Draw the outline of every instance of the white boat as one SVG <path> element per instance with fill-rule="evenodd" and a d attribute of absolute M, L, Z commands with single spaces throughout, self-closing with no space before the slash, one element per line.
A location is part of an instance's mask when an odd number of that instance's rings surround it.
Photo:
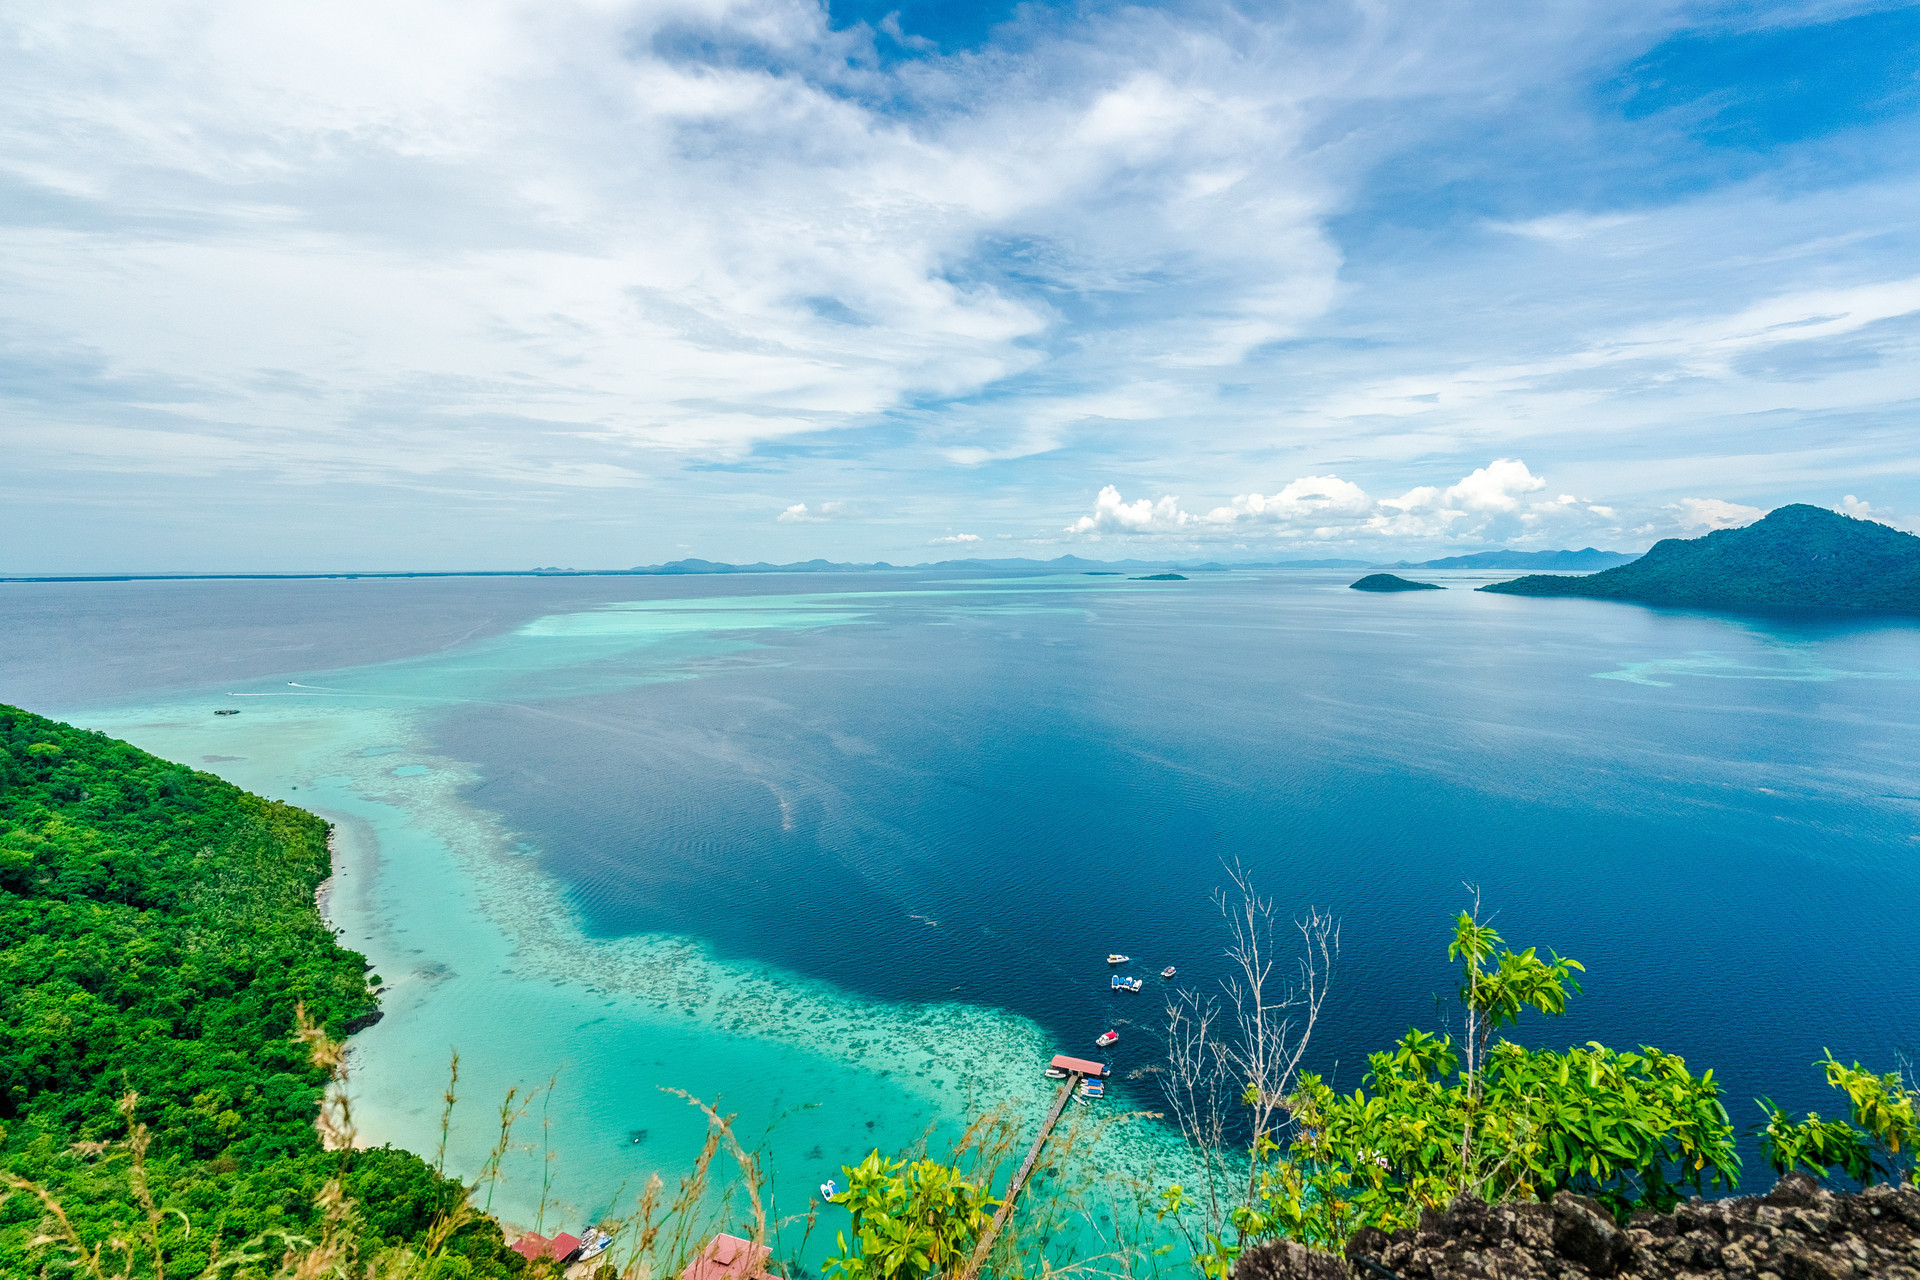
<path fill-rule="evenodd" d="M 1121 991 L 1137 993 L 1142 989 L 1142 981 L 1135 977 L 1129 977 L 1116 974 L 1111 976 L 1111 989 L 1115 991 Z"/>
<path fill-rule="evenodd" d="M 1128 963 L 1132 957 L 1117 953 L 1110 953 L 1107 958 L 1107 962 L 1111 965 L 1116 965 Z"/>
<path fill-rule="evenodd" d="M 585 1261 L 598 1256 L 607 1250 L 613 1242 L 613 1236 L 597 1228 L 590 1228 L 584 1232 L 581 1246 L 575 1257 L 575 1261 Z"/>
<path fill-rule="evenodd" d="M 1082 1080 L 1079 1086 L 1079 1092 L 1082 1097 L 1096 1099 L 1104 1097 L 1104 1082 L 1093 1080 Z"/>
<path fill-rule="evenodd" d="M 1052 1079 L 1065 1079 L 1069 1074 L 1064 1068 L 1054 1067 L 1045 1068 L 1044 1074 L 1045 1078 Z"/>
<path fill-rule="evenodd" d="M 836 1184 L 834 1180 L 829 1180 L 819 1185 L 819 1193 L 823 1200 L 832 1201 L 838 1193 Z"/>
<path fill-rule="evenodd" d="M 1103 1048 L 1112 1045 L 1120 1038 L 1117 1031 L 1110 1029 L 1097 1038 L 1096 1045 Z"/>
<path fill-rule="evenodd" d="M 1170 979 L 1174 977 L 1176 973 L 1176 967 L 1170 964 L 1161 971 L 1160 976 L 1164 979 Z"/>

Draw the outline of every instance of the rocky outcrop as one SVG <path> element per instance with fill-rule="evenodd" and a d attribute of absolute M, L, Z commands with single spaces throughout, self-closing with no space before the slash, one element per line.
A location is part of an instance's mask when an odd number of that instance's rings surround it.
<path fill-rule="evenodd" d="M 1860 1193 L 1832 1194 L 1801 1174 L 1791 1174 L 1765 1196 L 1721 1201 L 1689 1200 L 1670 1214 L 1639 1213 L 1623 1228 L 1594 1201 L 1560 1192 L 1550 1203 L 1513 1203 L 1493 1206 L 1465 1197 L 1444 1212 L 1429 1211 L 1417 1230 L 1392 1233 L 1366 1228 L 1348 1243 L 1344 1258 L 1280 1241 L 1249 1250 L 1239 1261 L 1232 1280 L 1582 1280 L 1920 1280 L 1920 1190 L 1879 1186 Z"/>

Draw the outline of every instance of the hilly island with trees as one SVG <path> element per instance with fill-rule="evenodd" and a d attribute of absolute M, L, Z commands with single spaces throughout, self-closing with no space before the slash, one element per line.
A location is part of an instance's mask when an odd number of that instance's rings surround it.
<path fill-rule="evenodd" d="M 1665 539 L 1630 563 L 1583 576 L 1536 574 L 1479 588 L 1488 593 L 1623 600 L 1650 604 L 1723 609 L 1806 609 L 1920 616 L 1920 536 L 1808 504 L 1781 506 L 1751 526 L 1715 531 L 1697 539 Z"/>
<path fill-rule="evenodd" d="M 1160 1112 L 1125 1121 L 1173 1126 L 1192 1158 L 1180 1182 L 1073 1177 L 1068 1148 L 1095 1146 L 1108 1119 L 1072 1128 L 1041 1155 L 1056 1177 L 1015 1212 L 995 1198 L 1036 1117 L 991 1111 L 943 1152 L 872 1153 L 827 1200 L 782 1218 L 760 1194 L 772 1152 L 743 1150 L 726 1117 L 703 1105 L 711 1137 L 678 1183 L 648 1182 L 629 1217 L 603 1223 L 617 1245 L 578 1273 L 603 1280 L 656 1280 L 680 1273 L 717 1229 L 768 1247 L 767 1272 L 794 1280 L 809 1269 L 779 1233 L 819 1228 L 836 1238 L 825 1271 L 844 1280 L 1046 1275 L 1065 1270 L 1116 1276 L 1491 1275 L 1445 1259 L 1533 1248 L 1545 1271 L 1507 1261 L 1505 1275 L 1761 1274 L 1692 1258 L 1700 1222 L 1766 1224 L 1765 1203 L 1696 1201 L 1740 1186 L 1739 1132 L 1752 1132 L 1798 1226 L 1885 1275 L 1920 1273 L 1903 1240 L 1920 1241 L 1917 1096 L 1907 1078 L 1828 1055 L 1815 1066 L 1833 1087 L 1838 1114 L 1793 1116 L 1762 1098 L 1736 1123 L 1714 1073 L 1652 1046 L 1530 1049 L 1507 1037 L 1522 1022 L 1560 1017 L 1587 977 L 1577 959 L 1508 944 L 1474 904 L 1438 936 L 1458 974 L 1458 1033 L 1414 1028 L 1370 1057 L 1364 1080 L 1344 1093 L 1313 1069 L 1308 1053 L 1339 955 L 1338 921 L 1317 912 L 1293 922 L 1236 867 L 1219 901 L 1234 980 L 1220 997 L 1181 991 L 1169 1001 Z M 0 714 L 0 1275 L 109 1278 L 476 1277 L 559 1274 L 557 1264 L 523 1259 L 478 1202 L 510 1141 L 517 1099 L 503 1102 L 494 1154 L 465 1181 L 417 1153 L 355 1144 L 340 1042 L 377 1013 L 378 976 L 330 934 L 313 896 L 329 872 L 328 827 L 318 818 L 106 737 L 10 708 Z M 1096 1195 L 1126 1211 L 1101 1238 L 1066 1228 Z M 1804 1249 L 1776 1275 L 1840 1275 Z M 1007 1231 L 973 1256 L 997 1209 Z M 1808 1178 L 1873 1190 L 1835 1197 Z"/>

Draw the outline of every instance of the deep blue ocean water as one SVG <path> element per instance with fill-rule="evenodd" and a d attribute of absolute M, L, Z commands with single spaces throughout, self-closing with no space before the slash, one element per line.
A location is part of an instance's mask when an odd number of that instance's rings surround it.
<path fill-rule="evenodd" d="M 1070 1049 L 1119 1024 L 1121 1071 L 1153 1061 L 1160 1000 L 1108 993 L 1106 952 L 1129 952 L 1142 975 L 1176 963 L 1184 983 L 1218 980 L 1224 934 L 1209 895 L 1237 859 L 1288 912 L 1317 906 L 1341 917 L 1340 969 L 1311 1064 L 1346 1088 L 1359 1084 L 1365 1056 L 1407 1028 L 1458 1023 L 1444 941 L 1473 883 L 1510 943 L 1555 949 L 1586 964 L 1585 991 L 1562 1020 L 1530 1019 L 1517 1037 L 1536 1044 L 1654 1044 L 1716 1071 L 1742 1129 L 1758 1093 L 1832 1113 L 1836 1101 L 1810 1064 L 1824 1049 L 1886 1069 L 1920 1044 L 1920 624 L 1746 617 L 1474 594 L 1463 575 L 1445 592 L 1380 597 L 1349 591 L 1338 573 L 1227 573 L 1176 583 L 912 575 L 0 585 L 0 700 L 64 717 L 162 692 L 369 671 L 434 690 L 422 721 L 441 752 L 478 767 L 469 800 L 504 820 L 597 936 L 670 932 L 882 1002 L 969 1001 L 1022 1014 Z M 608 603 L 806 595 L 805 609 L 843 611 L 836 624 L 667 638 L 639 655 L 618 646 L 563 671 L 508 669 L 495 659 L 535 619 L 594 615 Z"/>

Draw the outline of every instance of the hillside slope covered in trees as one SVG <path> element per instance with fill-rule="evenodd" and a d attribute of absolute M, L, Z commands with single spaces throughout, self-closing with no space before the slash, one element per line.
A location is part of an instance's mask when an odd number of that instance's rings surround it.
<path fill-rule="evenodd" d="M 32 1182 L 56 1197 L 86 1243 L 148 1232 L 149 1218 L 130 1183 L 129 1123 L 144 1125 L 151 1136 L 144 1162 L 168 1276 L 193 1277 L 244 1243 L 307 1233 L 316 1220 L 316 1195 L 343 1168 L 343 1156 L 323 1151 L 313 1123 L 327 1074 L 292 1036 L 297 1005 L 337 1037 L 376 1009 L 362 956 L 337 945 L 314 907 L 315 888 L 330 873 L 326 823 L 302 810 L 267 800 L 109 738 L 0 705 L 0 1173 Z M 352 1154 L 342 1187 L 359 1204 L 357 1230 L 370 1240 L 412 1239 L 464 1191 L 408 1152 L 387 1148 Z M 49 1217 L 41 1199 L 18 1189 L 0 1205 L 0 1275 L 38 1275 L 51 1253 L 34 1242 Z M 504 1254 L 495 1225 L 476 1222 L 456 1250 L 470 1275 L 506 1274 L 519 1260 Z"/>
<path fill-rule="evenodd" d="M 1781 507 L 1751 526 L 1714 532 L 1697 539 L 1664 539 L 1633 563 L 1585 576 L 1532 575 L 1479 588 L 1486 592 L 1535 596 L 1569 596 L 1712 608 L 1817 608 L 1920 615 L 1920 537 L 1808 504 Z"/>

